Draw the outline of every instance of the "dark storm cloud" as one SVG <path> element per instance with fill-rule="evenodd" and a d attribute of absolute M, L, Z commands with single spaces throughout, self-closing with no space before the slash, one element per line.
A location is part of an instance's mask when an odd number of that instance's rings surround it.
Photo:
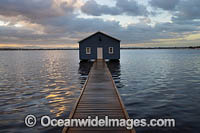
<path fill-rule="evenodd" d="M 124 13 L 128 15 L 135 16 L 144 16 L 148 15 L 148 12 L 145 6 L 137 3 L 136 1 L 132 0 L 117 0 L 116 6 L 122 10 L 122 13 Z"/>
<path fill-rule="evenodd" d="M 52 0 L 43 0 L 39 1 L 31 0 L 33 1 L 21 0 L 1 0 L 0 3 L 0 14 L 6 16 L 16 16 L 20 15 L 25 16 L 31 18 L 37 17 L 39 16 L 43 17 L 48 15 L 48 11 L 49 7 L 51 7 Z M 49 15 L 52 15 L 51 12 Z"/>
<path fill-rule="evenodd" d="M 175 16 L 177 19 L 188 20 L 196 19 L 200 19 L 200 12 L 199 14 L 200 8 L 200 0 L 188 0 L 186 1 L 182 1 L 178 4 L 177 9 L 177 14 L 176 12 Z"/>
<path fill-rule="evenodd" d="M 179 2 L 181 0 L 152 0 L 149 2 L 152 7 L 160 8 L 164 10 L 174 10 L 176 6 Z"/>
<path fill-rule="evenodd" d="M 82 12 L 87 13 L 85 14 L 96 16 L 100 16 L 104 14 L 117 15 L 121 14 L 121 10 L 115 7 L 109 7 L 106 5 L 101 5 L 97 4 L 97 2 L 93 0 L 88 0 L 90 1 L 87 1 L 81 9 L 82 9 Z"/>
<path fill-rule="evenodd" d="M 199 27 L 200 25 L 199 21 L 195 21 L 198 19 L 200 19 L 200 15 L 199 11 L 200 7 L 200 1 L 198 0 L 152 0 L 149 2 L 151 6 L 165 10 L 168 10 L 173 15 L 172 18 L 172 23 L 159 23 L 154 27 L 157 29 L 161 29 L 161 31 L 171 32 L 181 34 L 196 32 L 200 31 Z"/>
<path fill-rule="evenodd" d="M 160 8 L 161 9 L 171 11 L 171 12 L 173 15 L 173 20 L 178 19 L 185 20 L 200 19 L 200 15 L 199 11 L 200 7 L 200 0 L 152 0 L 149 2 L 152 7 Z"/>
<path fill-rule="evenodd" d="M 132 16 L 145 16 L 149 13 L 148 12 L 145 6 L 138 4 L 136 1 L 132 0 L 117 0 L 116 2 L 116 6 L 114 7 L 110 7 L 106 5 L 100 5 L 94 0 L 88 0 L 81 9 L 82 11 L 83 12 L 89 15 L 97 16 L 106 15 L 117 15 L 126 14 Z"/>
<path fill-rule="evenodd" d="M 71 12 L 72 12 L 74 8 L 72 7 L 73 6 L 68 4 L 70 3 L 64 2 L 60 3 L 59 7 L 60 10 L 57 9 L 58 8 L 54 7 L 54 0 L 1 0 L 0 3 L 0 14 L 4 16 L 10 16 L 14 17 L 19 16 L 23 16 L 29 19 L 42 19 L 52 17 L 61 16 L 62 14 L 61 10 L 63 10 L 66 12 L 64 13 Z"/>

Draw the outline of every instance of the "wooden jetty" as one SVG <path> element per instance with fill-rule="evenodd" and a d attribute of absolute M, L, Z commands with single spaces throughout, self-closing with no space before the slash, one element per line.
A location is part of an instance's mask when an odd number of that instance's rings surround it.
<path fill-rule="evenodd" d="M 89 73 L 88 78 L 85 83 L 81 93 L 73 109 L 70 114 L 69 118 L 72 119 L 78 118 L 79 119 L 83 119 L 88 117 L 89 116 L 93 116 L 91 117 L 97 116 L 100 118 L 98 119 L 105 118 L 106 115 L 110 118 L 117 119 L 127 119 L 129 118 L 128 113 L 127 113 L 118 91 L 113 80 L 110 72 L 104 60 L 97 60 L 99 61 L 95 61 Z M 74 127 L 66 127 L 63 129 L 63 133 L 98 133 L 102 132 L 107 133 L 107 132 L 112 133 L 135 133 L 135 130 L 127 130 L 126 128 L 112 127 L 102 127 L 104 128 L 98 127 L 94 128 L 90 127 L 78 127 L 80 128 Z"/>

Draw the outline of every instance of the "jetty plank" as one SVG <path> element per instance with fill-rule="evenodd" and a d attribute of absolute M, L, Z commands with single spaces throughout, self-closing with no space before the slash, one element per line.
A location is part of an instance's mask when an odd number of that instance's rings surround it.
<path fill-rule="evenodd" d="M 89 73 L 88 78 L 86 81 L 82 91 L 69 117 L 71 119 L 78 118 L 82 119 L 84 118 L 88 118 L 88 116 L 95 117 L 93 116 L 98 116 L 100 119 L 105 117 L 106 115 L 110 118 L 117 119 L 128 119 L 129 117 L 127 112 L 122 101 L 118 91 L 113 80 L 110 72 L 105 61 L 103 60 L 99 60 L 95 61 Z M 83 127 L 78 128 L 76 127 L 66 127 L 63 129 L 63 133 L 95 133 L 99 133 L 103 131 L 105 133 L 135 133 L 135 130 L 127 130 L 126 128 L 100 127 L 95 128 Z"/>

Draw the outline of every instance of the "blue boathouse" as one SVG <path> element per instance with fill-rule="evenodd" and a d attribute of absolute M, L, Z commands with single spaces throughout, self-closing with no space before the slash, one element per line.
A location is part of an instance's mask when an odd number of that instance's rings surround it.
<path fill-rule="evenodd" d="M 104 33 L 100 32 L 96 32 L 90 36 L 80 41 L 79 42 L 79 57 L 81 61 L 86 60 L 102 59 L 115 60 L 119 60 L 120 58 L 120 40 L 119 40 Z"/>

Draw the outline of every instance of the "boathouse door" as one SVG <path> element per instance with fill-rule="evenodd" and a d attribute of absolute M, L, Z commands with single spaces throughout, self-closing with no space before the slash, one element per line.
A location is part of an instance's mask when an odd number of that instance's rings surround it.
<path fill-rule="evenodd" d="M 97 59 L 103 59 L 103 48 L 99 47 L 97 49 Z"/>

